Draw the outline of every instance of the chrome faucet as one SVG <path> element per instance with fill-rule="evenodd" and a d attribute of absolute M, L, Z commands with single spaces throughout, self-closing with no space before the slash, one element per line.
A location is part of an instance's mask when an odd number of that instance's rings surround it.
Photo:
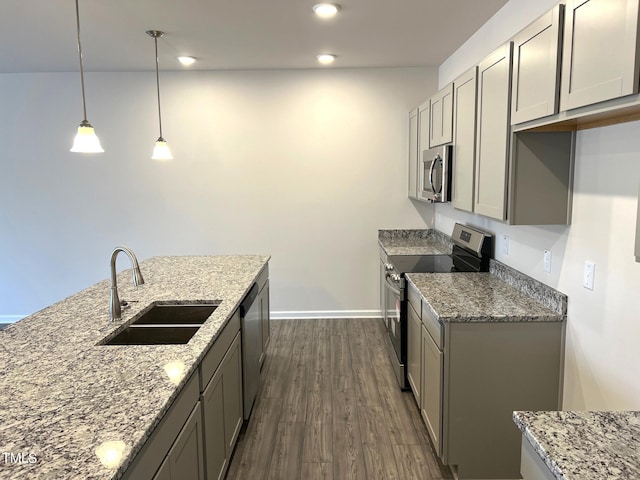
<path fill-rule="evenodd" d="M 132 275 L 133 285 L 136 286 L 144 284 L 144 280 L 142 276 L 136 256 L 130 248 L 122 246 L 119 246 L 114 249 L 112 253 L 110 263 L 111 277 L 110 300 L 110 321 L 112 322 L 121 320 L 121 306 L 117 290 L 116 269 L 116 259 L 119 253 L 120 252 L 124 252 L 130 259 L 132 266 Z"/>

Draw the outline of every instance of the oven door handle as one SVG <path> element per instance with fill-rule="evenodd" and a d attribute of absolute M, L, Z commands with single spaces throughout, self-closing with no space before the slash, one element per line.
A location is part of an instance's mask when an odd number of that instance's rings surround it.
<path fill-rule="evenodd" d="M 389 289 L 395 294 L 401 297 L 402 295 L 401 289 L 398 288 L 393 284 L 390 282 L 394 281 L 390 279 L 391 275 L 388 271 L 385 275 L 386 284 Z"/>

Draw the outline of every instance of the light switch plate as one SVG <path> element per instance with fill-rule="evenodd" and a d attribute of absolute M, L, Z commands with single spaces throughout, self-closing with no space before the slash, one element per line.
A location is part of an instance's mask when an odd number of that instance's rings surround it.
<path fill-rule="evenodd" d="M 552 272 L 551 271 L 551 260 L 552 254 L 550 250 L 545 250 L 544 253 L 544 271 L 548 273 Z"/>
<path fill-rule="evenodd" d="M 502 252 L 503 254 L 508 256 L 510 251 L 510 245 L 509 236 L 505 235 L 502 235 Z"/>
<path fill-rule="evenodd" d="M 594 286 L 595 264 L 592 262 L 586 261 L 584 267 L 584 271 L 583 286 L 588 289 L 593 290 Z"/>

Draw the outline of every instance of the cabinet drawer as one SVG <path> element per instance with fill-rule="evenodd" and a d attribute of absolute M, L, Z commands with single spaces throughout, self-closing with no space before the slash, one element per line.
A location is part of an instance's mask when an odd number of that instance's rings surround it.
<path fill-rule="evenodd" d="M 209 382 L 222 360 L 229 347 L 232 343 L 236 335 L 240 329 L 240 314 L 238 309 L 215 341 L 213 345 L 206 354 L 201 364 L 200 373 L 200 392 L 203 392 L 205 387 Z"/>
<path fill-rule="evenodd" d="M 414 309 L 417 314 L 418 318 L 421 318 L 421 314 L 422 308 L 421 303 L 421 299 L 420 295 L 418 291 L 412 284 L 408 283 L 407 294 L 408 302 Z"/>
<path fill-rule="evenodd" d="M 430 335 L 440 350 L 444 349 L 443 348 L 444 342 L 444 329 L 441 323 L 437 320 L 435 316 L 431 311 L 429 307 L 426 303 L 423 303 L 422 308 L 422 320 L 423 324 Z"/>

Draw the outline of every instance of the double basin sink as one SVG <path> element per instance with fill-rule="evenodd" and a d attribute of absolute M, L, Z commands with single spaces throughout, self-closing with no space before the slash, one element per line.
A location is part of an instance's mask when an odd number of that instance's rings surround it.
<path fill-rule="evenodd" d="M 137 319 L 114 336 L 101 341 L 99 345 L 153 345 L 186 344 L 216 309 L 220 302 L 213 302 L 205 304 L 170 304 L 158 303 L 154 304 Z"/>

